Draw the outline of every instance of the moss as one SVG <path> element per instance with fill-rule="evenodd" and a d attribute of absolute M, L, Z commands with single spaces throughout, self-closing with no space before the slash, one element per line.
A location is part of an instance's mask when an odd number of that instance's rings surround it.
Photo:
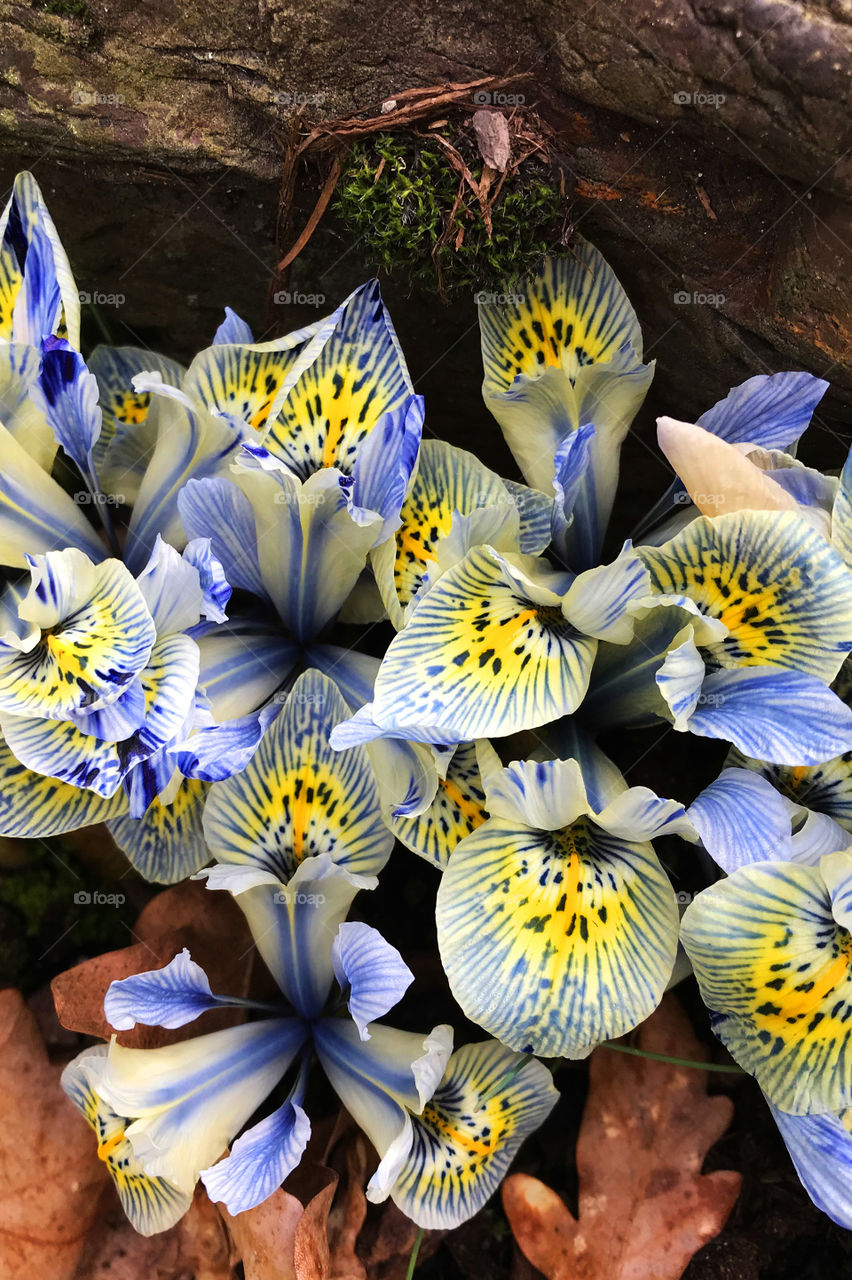
<path fill-rule="evenodd" d="M 4 870 L 0 879 L 0 919 L 7 944 L 14 938 L 14 945 L 0 946 L 0 982 L 19 986 L 28 992 L 51 974 L 86 954 L 95 954 L 127 943 L 127 926 L 136 915 L 120 885 L 95 883 L 82 867 L 73 865 L 74 855 L 59 839 L 29 842 L 27 865 Z"/>
<path fill-rule="evenodd" d="M 66 18 L 75 18 L 84 23 L 89 24 L 93 21 L 91 11 L 85 0 L 37 0 L 38 7 L 49 13 Z"/>
<path fill-rule="evenodd" d="M 459 202 L 459 177 L 442 146 L 399 134 L 380 134 L 354 146 L 336 193 L 334 210 L 348 235 L 358 242 L 368 262 L 381 272 L 401 272 L 413 283 L 436 285 L 436 279 L 444 293 L 490 287 L 529 271 L 544 254 L 561 245 L 568 209 L 556 172 L 537 159 L 527 160 L 505 183 L 492 211 L 492 230 L 489 236 L 476 195 L 466 186 Z M 474 154 L 465 154 L 464 142 L 453 138 L 475 178 L 480 178 L 482 165 Z"/>

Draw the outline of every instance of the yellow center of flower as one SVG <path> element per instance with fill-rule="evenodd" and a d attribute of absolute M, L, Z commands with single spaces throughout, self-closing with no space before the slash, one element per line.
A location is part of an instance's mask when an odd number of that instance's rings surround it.
<path fill-rule="evenodd" d="M 104 1141 L 99 1143 L 97 1149 L 97 1155 L 99 1160 L 106 1162 L 118 1146 L 124 1141 L 125 1135 L 124 1130 L 120 1129 Z"/>
<path fill-rule="evenodd" d="M 439 779 L 439 786 L 443 791 L 447 798 L 459 811 L 466 820 L 474 827 L 478 826 L 486 819 L 481 806 L 464 794 L 456 783 L 446 779 Z"/>
<path fill-rule="evenodd" d="M 493 1148 L 493 1143 L 480 1141 L 468 1135 L 452 1124 L 450 1120 L 432 1105 L 427 1105 L 422 1112 L 423 1122 L 429 1127 L 445 1136 L 451 1143 L 464 1149 L 483 1156 L 489 1156 Z"/>
<path fill-rule="evenodd" d="M 59 666 L 75 680 L 82 678 L 84 674 L 84 668 L 80 661 L 76 643 L 68 640 L 60 633 L 48 631 L 42 637 L 48 651 Z"/>

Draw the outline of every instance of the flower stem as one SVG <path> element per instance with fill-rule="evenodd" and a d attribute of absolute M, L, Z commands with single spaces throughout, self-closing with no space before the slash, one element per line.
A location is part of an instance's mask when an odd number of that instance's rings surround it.
<path fill-rule="evenodd" d="M 416 1266 L 418 1257 L 424 1236 L 424 1230 L 421 1226 L 417 1232 L 409 1259 L 406 1275 L 406 1280 L 412 1280 Z"/>
<path fill-rule="evenodd" d="M 675 1057 L 651 1052 L 605 1040 L 600 1047 L 610 1049 L 624 1053 L 666 1063 L 672 1065 L 709 1071 L 742 1075 L 747 1074 L 742 1068 L 736 1065 L 722 1064 L 717 1064 Z"/>

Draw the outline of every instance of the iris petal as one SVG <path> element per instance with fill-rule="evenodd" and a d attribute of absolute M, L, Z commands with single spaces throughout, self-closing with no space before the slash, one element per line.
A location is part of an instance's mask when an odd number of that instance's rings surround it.
<path fill-rule="evenodd" d="M 119 791 L 110 799 L 31 770 L 19 762 L 4 741 L 0 738 L 0 836 L 33 838 L 54 835 L 110 820 L 118 820 L 127 807 L 126 799 Z"/>
<path fill-rule="evenodd" d="M 439 949 L 454 994 L 467 1016 L 514 1049 L 550 1056 L 585 1057 L 601 1041 L 626 1033 L 647 1017 L 659 1003 L 672 971 L 677 945 L 678 913 L 672 888 L 650 844 L 614 837 L 585 817 L 557 832 L 545 832 L 494 817 L 457 845 L 439 886 L 437 906 Z"/>
<path fill-rule="evenodd" d="M 559 1097 L 547 1069 L 535 1060 L 528 1061 L 492 1040 L 463 1046 L 451 1056 L 443 1080 L 420 1116 L 412 1117 L 410 1145 L 388 1189 L 396 1205 L 419 1226 L 429 1229 L 452 1229 L 473 1216 L 495 1192 L 523 1140 L 543 1123 Z M 381 1165 L 367 1191 L 369 1200 L 383 1199 L 380 1189 L 384 1173 Z"/>
<path fill-rule="evenodd" d="M 355 748 L 338 756 L 327 743 L 331 726 L 346 715 L 346 705 L 332 682 L 315 670 L 303 674 L 293 687 L 281 713 L 268 730 L 243 773 L 212 786 L 204 817 L 204 830 L 211 849 L 220 860 L 253 864 L 271 872 L 285 884 L 303 859 L 324 852 L 338 865 L 358 875 L 374 875 L 385 864 L 394 840 L 382 823 L 377 784 L 364 748 Z"/>
<path fill-rule="evenodd" d="M 320 468 L 333 467 L 351 475 L 359 447 L 383 416 L 405 405 L 413 389 L 390 317 L 382 301 L 377 281 L 371 281 L 353 292 L 330 318 L 327 337 L 310 363 L 289 386 L 279 414 L 268 423 L 263 442 L 268 451 L 285 462 L 293 474 L 304 480 Z"/>
<path fill-rule="evenodd" d="M 310 1137 L 311 1128 L 308 1116 L 298 1103 L 287 1100 L 281 1107 L 248 1130 L 233 1143 L 230 1154 L 215 1165 L 201 1172 L 201 1178 L 211 1199 L 223 1203 L 230 1214 L 241 1213 L 255 1207 L 269 1197 L 298 1165 Z"/>
<path fill-rule="evenodd" d="M 335 975 L 341 988 L 349 990 L 348 1007 L 363 1040 L 371 1038 L 366 1026 L 381 1017 L 398 1003 L 413 980 L 413 975 L 395 948 L 388 944 L 376 930 L 360 922 L 343 922 L 340 926 L 332 947 L 332 959 Z"/>
<path fill-rule="evenodd" d="M 149 659 L 156 634 L 154 624 L 139 588 L 123 565 L 115 559 L 95 565 L 76 548 L 31 558 L 31 587 L 18 609 L 21 617 L 43 629 L 41 644 L 24 654 L 6 648 L 0 656 L 0 709 L 19 716 L 44 716 L 54 720 L 65 718 L 70 712 L 101 707 L 115 701 L 130 681 L 144 668 Z"/>
<path fill-rule="evenodd" d="M 111 982 L 104 1000 L 104 1011 L 107 1021 L 117 1030 L 129 1030 L 139 1024 L 175 1029 L 195 1020 L 202 1013 L 229 1000 L 213 994 L 204 970 L 191 959 L 188 949 L 184 948 L 164 967 Z"/>
<path fill-rule="evenodd" d="M 681 938 L 692 964 L 705 1003 L 715 1012 L 714 1029 L 740 1065 L 754 1074 L 774 1105 L 791 1113 L 835 1111 L 852 1104 L 852 1030 L 852 975 L 849 933 L 835 921 L 829 891 L 819 868 L 768 862 L 743 867 L 697 896 L 683 916 Z M 849 866 L 850 853 L 829 855 Z"/>
<path fill-rule="evenodd" d="M 191 1192 L 201 1170 L 216 1160 L 285 1072 L 305 1040 L 305 1025 L 294 1019 L 267 1019 L 154 1049 L 129 1049 L 112 1042 L 100 1091 L 113 1108 L 132 1120 L 126 1131 L 136 1157 L 148 1174 L 166 1177 L 183 1191 Z"/>
<path fill-rule="evenodd" d="M 558 590 L 564 580 L 529 557 L 512 557 L 512 562 L 489 547 L 478 547 L 444 575 L 420 603 L 407 627 L 391 641 L 376 682 L 374 720 L 387 729 L 421 725 L 427 740 L 446 741 L 449 733 L 458 741 L 505 734 L 542 724 L 576 709 L 584 695 L 598 642 L 579 634 L 563 614 Z"/>
<path fill-rule="evenodd" d="M 179 1189 L 165 1178 L 146 1174 L 136 1157 L 130 1142 L 125 1136 L 127 1119 L 115 1112 L 98 1094 L 97 1087 L 105 1069 L 108 1050 L 106 1045 L 85 1050 L 66 1067 L 62 1075 L 62 1087 L 94 1131 L 98 1140 L 98 1155 L 104 1162 L 115 1184 L 124 1211 L 136 1231 L 146 1237 L 166 1230 L 175 1224 L 189 1208 L 192 1198 L 191 1193 Z"/>
<path fill-rule="evenodd" d="M 454 995 L 467 1016 L 514 1049 L 550 1056 L 584 1057 L 600 1042 L 624 1034 L 650 1015 L 664 994 L 677 950 L 678 915 L 671 886 L 650 845 L 615 837 L 584 818 L 559 832 L 544 832 L 492 817 L 456 847 L 438 890 L 438 933 L 441 956 Z"/>
<path fill-rule="evenodd" d="M 155 797 L 141 817 L 115 816 L 110 812 L 108 824 L 111 835 L 141 876 L 147 881 L 162 884 L 178 883 L 194 873 L 211 859 L 211 853 L 205 841 L 202 826 L 202 816 L 209 785 L 201 781 L 182 779 L 174 795 L 167 803 Z"/>
<path fill-rule="evenodd" d="M 723 667 L 774 665 L 831 681 L 852 646 L 852 597 L 848 585 L 848 570 L 830 544 L 794 513 L 743 511 L 713 518 L 699 517 L 673 539 L 659 548 L 643 548 L 638 551 L 650 571 L 653 591 L 663 594 L 688 594 L 704 612 L 721 620 L 729 628 L 726 638 L 707 646 L 710 656 Z"/>

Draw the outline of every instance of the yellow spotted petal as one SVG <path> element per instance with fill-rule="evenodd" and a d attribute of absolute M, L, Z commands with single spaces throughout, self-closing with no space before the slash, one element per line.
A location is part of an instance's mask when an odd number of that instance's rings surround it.
<path fill-rule="evenodd" d="M 284 461 L 296 476 L 304 480 L 320 468 L 335 467 L 350 475 L 359 446 L 384 414 L 402 408 L 413 390 L 391 320 L 382 302 L 377 281 L 373 281 L 356 290 L 335 313 L 333 327 L 316 356 L 289 387 L 280 411 L 261 441 L 274 456 Z"/>
<path fill-rule="evenodd" d="M 0 710 L 20 716 L 43 716 L 57 721 L 77 711 L 107 706 L 116 700 L 147 663 L 155 638 L 155 627 L 137 583 L 119 560 L 107 560 L 94 566 L 82 552 L 70 549 L 35 558 L 32 562 L 32 586 L 18 609 L 21 617 L 42 629 L 40 641 L 25 653 L 4 645 L 0 650 Z"/>
<path fill-rule="evenodd" d="M 98 345 L 88 359 L 88 369 L 97 379 L 102 419 L 101 432 L 92 450 L 96 472 L 100 475 L 108 453 L 115 450 L 119 441 L 129 442 L 130 437 L 145 438 L 144 426 L 148 417 L 152 395 L 150 391 L 135 391 L 131 382 L 138 373 L 159 372 L 165 384 L 180 387 L 183 369 L 176 361 L 143 348 Z M 118 476 L 117 487 L 127 495 L 128 486 L 123 476 Z M 148 433 L 147 448 L 154 447 L 155 433 Z"/>
<path fill-rule="evenodd" d="M 199 353 L 191 363 L 183 385 L 185 391 L 212 412 L 230 416 L 244 423 L 261 433 L 277 415 L 288 382 L 296 371 L 298 362 L 321 326 L 320 322 L 279 339 L 259 344 L 216 344 Z"/>
<path fill-rule="evenodd" d="M 421 444 L 417 474 L 401 509 L 401 524 L 394 537 L 374 550 L 371 557 L 377 583 L 390 619 L 398 629 L 402 626 L 404 612 L 416 595 L 430 566 L 434 564 L 436 543 L 450 533 L 454 514 L 468 515 L 480 507 L 501 507 L 507 516 L 516 510 L 516 501 L 499 477 L 482 464 L 473 454 L 441 441 L 430 439 Z"/>
<path fill-rule="evenodd" d="M 204 834 L 214 855 L 222 862 L 254 864 L 287 883 L 303 860 L 326 853 L 335 864 L 356 875 L 372 876 L 385 864 L 394 840 L 382 821 L 377 784 L 365 749 L 359 746 L 338 754 L 327 743 L 331 727 L 349 712 L 334 683 L 314 669 L 297 679 L 279 716 L 268 729 L 250 763 L 241 773 L 211 786 L 203 818 Z"/>
<path fill-rule="evenodd" d="M 156 642 L 148 665 L 139 675 L 145 706 L 145 721 L 128 739 L 119 742 L 101 739 L 76 727 L 71 721 L 32 718 L 5 713 L 0 718 L 8 745 L 17 758 L 31 769 L 75 786 L 90 789 L 106 799 L 112 796 L 133 765 L 145 760 L 174 737 L 184 724 L 194 700 L 198 677 L 199 659 L 198 647 L 189 635 L 173 634 Z"/>
<path fill-rule="evenodd" d="M 461 562 L 445 573 L 417 607 L 408 625 L 392 640 L 376 679 L 373 718 L 382 727 L 416 728 L 424 741 L 468 741 L 480 737 L 500 736 L 546 723 L 575 710 L 585 693 L 598 641 L 580 634 L 565 618 L 561 608 L 561 576 L 550 572 L 544 563 L 527 556 L 504 557 L 486 545 L 472 550 Z"/>
<path fill-rule="evenodd" d="M 483 823 L 488 816 L 485 806 L 485 790 L 482 782 L 477 754 L 477 742 L 461 743 L 454 753 L 444 777 L 439 777 L 435 798 L 426 810 L 413 818 L 391 818 L 391 828 L 395 836 L 408 848 L 441 869 L 445 868 L 450 855 L 458 843 Z"/>
<path fill-rule="evenodd" d="M 491 818 L 457 846 L 439 887 L 437 909 L 439 948 L 452 991 L 467 1016 L 512 1048 L 547 1056 L 586 1057 L 598 1043 L 630 1031 L 657 1007 L 670 977 L 676 952 L 678 916 L 673 890 L 650 844 L 630 842 L 608 834 L 584 817 L 561 831 L 546 832 Z"/>
<path fill-rule="evenodd" d="M 32 771 L 18 761 L 4 741 L 0 738 L 0 836 L 26 838 L 44 837 L 119 818 L 127 810 L 127 799 L 118 791 L 112 798 L 106 799 L 94 793 Z"/>
<path fill-rule="evenodd" d="M 690 958 L 705 1003 L 714 1014 L 713 1027 L 743 1069 L 753 1073 L 775 1107 L 794 1114 L 833 1111 L 852 1105 L 852 935 L 834 919 L 830 894 L 819 867 L 776 862 L 745 865 L 698 895 L 683 916 L 681 939 Z"/>
<path fill-rule="evenodd" d="M 105 1045 L 86 1050 L 63 1071 L 62 1082 L 64 1090 L 94 1131 L 98 1142 L 97 1155 L 104 1163 L 114 1182 L 124 1211 L 134 1228 L 142 1235 L 149 1236 L 166 1230 L 175 1224 L 189 1208 L 192 1197 L 163 1178 L 145 1174 L 134 1154 L 130 1141 L 124 1136 L 128 1120 L 118 1115 L 96 1092 L 97 1082 L 106 1065 L 107 1049 Z"/>
<path fill-rule="evenodd" d="M 33 294 L 48 293 L 53 283 L 59 286 L 59 312 L 52 333 L 68 339 L 72 346 L 80 347 L 80 299 L 67 257 L 37 182 L 29 171 L 17 173 L 10 199 L 0 215 L 0 339 L 12 340 L 15 305 L 22 298 L 22 286 Z M 27 261 L 31 254 L 37 256 L 32 247 L 35 236 L 42 236 L 50 263 L 45 262 L 36 269 Z M 23 340 L 36 344 L 44 333 L 27 333 Z M 15 332 L 21 326 L 16 319 Z"/>
<path fill-rule="evenodd" d="M 496 1190 L 523 1140 L 545 1121 L 559 1097 L 546 1068 L 536 1060 L 526 1061 L 493 1040 L 463 1046 L 451 1056 L 443 1080 L 420 1115 L 411 1116 L 411 1144 L 399 1174 L 391 1190 L 392 1199 L 409 1218 L 426 1229 L 451 1229 L 473 1216 Z"/>
<path fill-rule="evenodd" d="M 699 517 L 661 547 L 642 547 L 638 552 L 649 571 L 654 594 L 686 594 L 704 614 L 721 620 L 728 627 L 728 636 L 705 647 L 712 658 L 724 667 L 773 665 L 808 674 L 831 682 L 852 647 L 852 577 L 835 550 L 810 525 L 791 512 L 742 511 L 713 518 Z"/>
<path fill-rule="evenodd" d="M 582 366 L 610 361 L 626 342 L 641 354 L 642 338 L 638 320 L 629 299 L 612 271 L 592 245 L 580 241 L 570 255 L 547 257 L 537 275 L 508 293 L 509 301 L 480 302 L 483 357 L 489 389 L 509 390 L 517 377 L 535 378 L 548 366 L 562 370 L 573 380 Z"/>
<path fill-rule="evenodd" d="M 173 884 L 186 879 L 211 860 L 212 854 L 205 841 L 202 826 L 202 815 L 210 784 L 196 779 L 182 779 L 173 797 L 166 803 L 159 797 L 155 798 L 140 819 L 122 815 L 108 822 L 111 834 L 141 876 L 151 883 Z"/>

